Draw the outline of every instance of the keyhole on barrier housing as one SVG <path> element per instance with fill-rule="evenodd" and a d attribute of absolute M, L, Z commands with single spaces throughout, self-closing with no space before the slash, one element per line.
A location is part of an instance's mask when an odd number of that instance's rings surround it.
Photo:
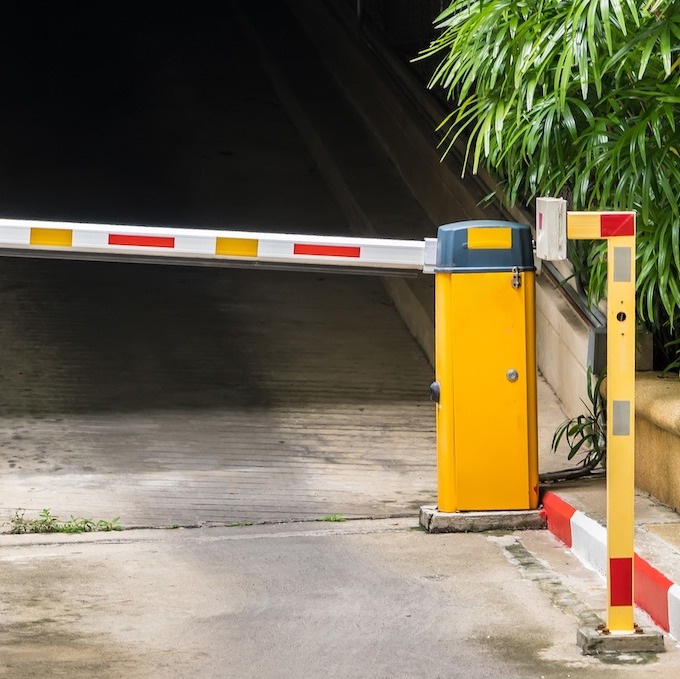
<path fill-rule="evenodd" d="M 618 321 L 622 322 L 626 320 L 626 315 L 624 312 L 621 312 L 617 313 L 616 317 Z"/>

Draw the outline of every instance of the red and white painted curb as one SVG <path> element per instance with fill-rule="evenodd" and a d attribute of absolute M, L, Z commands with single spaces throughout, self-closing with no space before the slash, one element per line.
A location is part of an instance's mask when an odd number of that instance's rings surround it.
<path fill-rule="evenodd" d="M 606 577 L 607 553 L 607 533 L 603 526 L 576 509 L 553 492 L 548 492 L 542 497 L 543 509 L 549 530 L 560 540 L 589 568 Z M 680 640 L 680 586 L 674 583 L 636 553 L 634 559 L 634 601 L 637 606 L 649 614 L 656 624 L 676 638 Z"/>

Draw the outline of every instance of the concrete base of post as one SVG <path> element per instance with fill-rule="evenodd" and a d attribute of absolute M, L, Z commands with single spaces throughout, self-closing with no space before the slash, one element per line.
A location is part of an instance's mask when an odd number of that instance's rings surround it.
<path fill-rule="evenodd" d="M 610 633 L 605 629 L 597 629 L 585 627 L 577 629 L 577 643 L 585 655 L 610 655 L 644 653 L 659 653 L 665 651 L 663 634 L 659 632 L 647 632 L 637 629 L 635 633 L 627 634 Z"/>
<path fill-rule="evenodd" d="M 420 510 L 420 524 L 430 533 L 481 532 L 496 530 L 531 530 L 542 529 L 546 527 L 546 521 L 544 513 L 540 510 L 494 511 L 471 511 L 450 513 L 440 512 L 435 506 L 422 506 Z"/>

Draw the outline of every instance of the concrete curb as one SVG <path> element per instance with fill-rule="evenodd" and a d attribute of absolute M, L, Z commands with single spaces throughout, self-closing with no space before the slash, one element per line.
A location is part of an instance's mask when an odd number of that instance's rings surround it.
<path fill-rule="evenodd" d="M 495 530 L 539 530 L 545 528 L 545 513 L 540 510 L 472 511 L 449 513 L 441 512 L 434 506 L 421 506 L 419 520 L 422 527 L 429 533 L 480 532 Z"/>
<path fill-rule="evenodd" d="M 548 529 L 560 540 L 589 568 L 606 577 L 606 528 L 569 504 L 553 492 L 546 492 L 542 499 Z M 636 553 L 634 557 L 634 600 L 636 605 L 650 615 L 657 625 L 677 639 L 680 639 L 680 586 L 673 582 Z"/>

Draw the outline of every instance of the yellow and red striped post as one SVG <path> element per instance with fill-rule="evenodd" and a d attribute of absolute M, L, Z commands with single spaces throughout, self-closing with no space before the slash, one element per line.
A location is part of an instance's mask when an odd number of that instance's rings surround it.
<path fill-rule="evenodd" d="M 606 239 L 608 243 L 607 347 L 607 553 L 608 563 L 607 586 L 607 627 L 611 633 L 625 634 L 634 633 L 634 472 L 635 426 L 635 212 L 567 212 L 567 238 L 572 239 Z"/>

